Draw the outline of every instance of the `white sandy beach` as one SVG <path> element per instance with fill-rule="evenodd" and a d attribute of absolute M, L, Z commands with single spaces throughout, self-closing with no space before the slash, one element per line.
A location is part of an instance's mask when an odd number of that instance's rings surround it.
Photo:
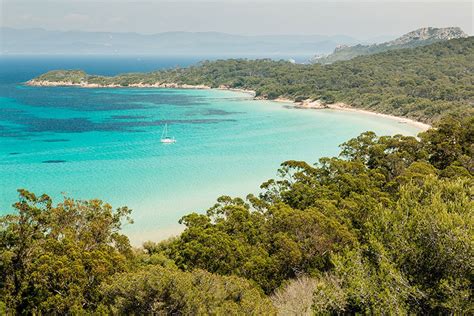
<path fill-rule="evenodd" d="M 419 128 L 424 131 L 429 130 L 432 126 L 428 124 L 411 119 L 403 117 L 375 112 L 367 110 L 355 108 L 347 104 L 339 102 L 332 104 L 325 104 L 318 100 L 313 101 L 307 100 L 300 102 L 294 102 L 293 100 L 285 98 L 278 98 L 270 101 L 282 103 L 286 103 L 291 105 L 298 109 L 315 110 L 326 109 L 330 109 L 340 111 L 346 111 L 366 114 L 390 119 L 395 120 L 402 124 L 408 124 L 415 127 Z"/>

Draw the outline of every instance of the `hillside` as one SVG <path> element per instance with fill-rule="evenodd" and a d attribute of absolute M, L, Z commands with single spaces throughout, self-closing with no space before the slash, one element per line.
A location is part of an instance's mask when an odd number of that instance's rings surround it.
<path fill-rule="evenodd" d="M 425 122 L 432 122 L 449 113 L 461 115 L 473 113 L 474 99 L 474 37 L 439 42 L 428 46 L 409 49 L 395 50 L 368 56 L 361 56 L 352 60 L 330 65 L 310 65 L 294 64 L 284 61 L 235 59 L 205 62 L 193 67 L 152 72 L 123 74 L 112 77 L 89 75 L 81 71 L 60 70 L 48 72 L 28 82 L 32 85 L 78 85 L 95 87 L 108 86 L 145 86 L 178 87 L 184 85 L 197 85 L 201 87 L 222 87 L 255 90 L 257 98 L 275 99 L 281 97 L 288 98 L 296 101 L 309 100 L 317 100 L 323 104 L 342 102 L 355 107 L 383 113 L 407 117 Z"/>
<path fill-rule="evenodd" d="M 407 48 L 411 48 L 428 45 L 436 42 L 468 37 L 469 36 L 458 27 L 439 28 L 428 27 L 424 28 L 421 28 L 403 35 L 397 39 L 379 44 L 365 45 L 360 44 L 353 46 L 341 45 L 336 48 L 333 53 L 326 56 L 320 56 L 314 57 L 310 60 L 315 63 L 328 64 L 338 61 L 349 60 L 358 56 L 365 55 L 369 55 L 391 50 Z"/>

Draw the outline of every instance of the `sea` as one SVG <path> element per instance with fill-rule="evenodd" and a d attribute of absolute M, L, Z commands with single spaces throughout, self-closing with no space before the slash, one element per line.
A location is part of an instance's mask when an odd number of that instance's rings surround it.
<path fill-rule="evenodd" d="M 18 198 L 17 189 L 24 188 L 36 194 L 46 193 L 59 203 L 65 196 L 81 200 L 100 198 L 115 207 L 126 206 L 132 209 L 133 224 L 124 224 L 123 230 L 135 246 L 149 240 L 158 241 L 179 233 L 183 228 L 178 222 L 181 217 L 192 212 L 204 213 L 222 195 L 245 198 L 248 193 L 259 194 L 261 182 L 277 177 L 277 171 L 281 163 L 288 160 L 302 160 L 315 164 L 321 157 L 338 155 L 340 144 L 370 129 L 380 135 L 416 135 L 421 129 L 408 124 L 401 124 L 398 120 L 359 113 L 330 110 L 308 110 L 296 109 L 289 104 L 254 100 L 249 94 L 219 90 L 195 90 L 126 88 L 29 87 L 23 83 L 44 72 L 55 69 L 82 69 L 91 74 L 110 75 L 126 72 L 138 72 L 193 65 L 206 58 L 201 57 L 99 56 L 0 56 L 0 215 L 14 212 L 12 205 Z M 165 123 L 176 144 L 161 144 L 160 140 Z"/>

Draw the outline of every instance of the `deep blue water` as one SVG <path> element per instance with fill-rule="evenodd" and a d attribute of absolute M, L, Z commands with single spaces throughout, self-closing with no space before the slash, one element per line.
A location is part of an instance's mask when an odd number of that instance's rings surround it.
<path fill-rule="evenodd" d="M 57 200 L 62 194 L 81 199 L 100 198 L 117 206 L 127 205 L 132 208 L 135 224 L 125 229 L 134 243 L 149 239 L 159 239 L 179 230 L 177 222 L 181 216 L 192 211 L 202 211 L 211 206 L 219 195 L 226 194 L 243 196 L 247 193 L 257 191 L 260 183 L 276 175 L 276 170 L 282 161 L 293 159 L 315 162 L 319 157 L 337 155 L 339 144 L 367 130 L 373 130 L 380 134 L 403 133 L 413 135 L 419 132 L 415 127 L 392 120 L 368 115 L 327 110 L 296 110 L 279 103 L 252 100 L 248 95 L 225 91 L 120 88 L 114 89 L 86 89 L 71 87 L 28 87 L 21 83 L 46 71 L 54 69 L 83 69 L 90 73 L 108 75 L 124 72 L 147 71 L 177 66 L 185 66 L 198 62 L 200 58 L 181 59 L 142 57 L 23 57 L 0 57 L 0 190 L 0 209 L 3 214 L 12 211 L 10 205 L 16 200 L 16 188 L 26 188 L 36 193 L 47 193 Z M 165 123 L 169 124 L 170 134 L 178 139 L 176 144 L 164 145 L 158 142 Z"/>

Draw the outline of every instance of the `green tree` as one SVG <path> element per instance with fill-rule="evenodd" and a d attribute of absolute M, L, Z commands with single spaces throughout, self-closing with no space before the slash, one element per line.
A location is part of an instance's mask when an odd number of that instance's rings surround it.
<path fill-rule="evenodd" d="M 431 129 L 420 135 L 424 144 L 428 149 L 430 153 L 429 162 L 439 169 L 444 169 L 450 166 L 457 166 L 465 168 L 472 174 L 474 174 L 474 116 L 470 116 L 463 118 L 456 118 L 451 116 L 439 121 L 436 125 L 436 129 Z"/>
<path fill-rule="evenodd" d="M 126 270 L 132 253 L 127 237 L 119 233 L 122 220 L 128 217 L 130 210 L 124 207 L 113 211 L 111 206 L 98 200 L 84 201 L 77 201 L 67 198 L 56 206 L 47 195 L 37 196 L 25 190 L 19 190 L 20 197 L 18 202 L 14 204 L 17 214 L 7 215 L 1 218 L 0 225 L 1 291 L 8 313 L 67 313 L 85 310 L 94 310 L 101 298 L 99 287 L 101 282 L 114 273 Z"/>
<path fill-rule="evenodd" d="M 105 310 L 113 314 L 134 315 L 262 315 L 274 315 L 275 311 L 271 303 L 255 285 L 248 281 L 237 277 L 229 276 L 218 276 L 202 270 L 195 270 L 191 272 L 183 272 L 176 269 L 169 269 L 158 266 L 148 266 L 147 268 L 134 272 L 130 272 L 116 275 L 108 282 L 104 284 L 103 291 L 105 296 L 104 305 Z"/>
<path fill-rule="evenodd" d="M 474 309 L 472 302 L 472 289 L 474 246 L 474 203 L 472 199 L 474 184 L 472 178 L 456 179 L 445 179 L 441 180 L 432 175 L 427 175 L 422 184 L 418 181 L 409 183 L 401 188 L 400 197 L 395 207 L 383 209 L 375 214 L 370 222 L 370 235 L 379 240 L 386 250 L 392 261 L 407 278 L 412 286 L 423 294 L 415 301 L 410 302 L 415 311 L 434 313 L 451 313 L 470 314 Z"/>

